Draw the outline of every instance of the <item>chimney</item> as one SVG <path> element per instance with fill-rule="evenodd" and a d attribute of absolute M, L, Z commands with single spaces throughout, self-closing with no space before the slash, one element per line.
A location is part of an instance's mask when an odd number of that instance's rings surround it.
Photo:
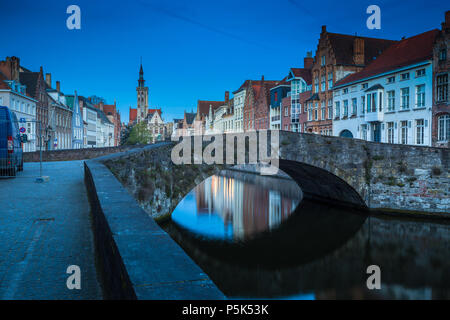
<path fill-rule="evenodd" d="M 326 25 L 322 25 L 322 33 L 326 33 L 327 32 L 326 27 Z"/>
<path fill-rule="evenodd" d="M 99 108 L 102 112 L 104 108 L 104 104 L 103 101 L 100 101 L 99 106 Z"/>
<path fill-rule="evenodd" d="M 56 81 L 56 90 L 59 94 L 60 92 L 60 81 Z"/>
<path fill-rule="evenodd" d="M 362 38 L 356 37 L 354 38 L 353 49 L 353 60 L 355 65 L 364 65 L 364 60 L 365 62 L 364 55 L 364 41 Z"/>
<path fill-rule="evenodd" d="M 261 81 L 261 85 L 265 84 L 264 83 L 264 75 L 262 75 Z"/>
<path fill-rule="evenodd" d="M 229 99 L 229 91 L 225 91 L 225 103 L 228 103 Z"/>
<path fill-rule="evenodd" d="M 45 80 L 48 86 L 51 87 L 51 73 L 46 73 L 45 78 Z"/>
<path fill-rule="evenodd" d="M 445 22 L 442 23 L 442 31 L 449 32 L 450 26 L 450 10 L 445 12 Z"/>
<path fill-rule="evenodd" d="M 2 71 L 7 78 L 9 80 L 13 80 L 17 82 L 19 82 L 20 63 L 20 59 L 16 57 L 12 56 L 14 57 L 6 57 L 6 61 L 2 61 L 0 64 L 0 71 Z"/>
<path fill-rule="evenodd" d="M 312 52 L 310 51 L 308 51 L 306 57 L 304 59 L 304 68 L 307 69 L 312 69 L 314 61 L 313 57 L 312 56 Z"/>

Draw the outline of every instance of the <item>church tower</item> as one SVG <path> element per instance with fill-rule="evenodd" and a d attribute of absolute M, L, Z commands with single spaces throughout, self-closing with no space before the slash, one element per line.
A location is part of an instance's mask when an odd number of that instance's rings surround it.
<path fill-rule="evenodd" d="M 146 119 L 148 111 L 148 87 L 145 86 L 144 74 L 142 64 L 142 60 L 141 62 L 139 74 L 138 87 L 136 88 L 137 94 L 137 121 L 138 123 Z"/>

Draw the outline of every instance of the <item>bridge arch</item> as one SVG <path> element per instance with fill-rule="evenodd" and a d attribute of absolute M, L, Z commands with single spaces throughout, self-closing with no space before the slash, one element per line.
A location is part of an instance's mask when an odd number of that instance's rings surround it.
<path fill-rule="evenodd" d="M 363 209 L 367 209 L 367 206 L 364 200 L 358 192 L 344 180 L 327 170 L 302 162 L 284 159 L 280 159 L 280 169 L 290 176 L 299 186 L 303 193 L 304 198 L 311 200 L 315 200 L 323 202 L 328 202 L 339 205 L 355 207 Z"/>

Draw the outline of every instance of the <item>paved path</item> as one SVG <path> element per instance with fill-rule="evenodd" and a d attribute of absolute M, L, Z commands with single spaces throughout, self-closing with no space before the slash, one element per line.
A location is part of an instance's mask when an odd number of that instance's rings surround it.
<path fill-rule="evenodd" d="M 84 183 L 83 161 L 71 161 L 67 162 L 43 162 L 43 175 L 50 175 L 50 182 L 36 183 L 34 177 L 39 175 L 39 163 L 25 163 L 23 172 L 19 172 L 17 178 L 11 179 L 0 178 L 0 299 L 101 299 L 102 295 L 96 272 L 95 263 L 94 246 L 89 204 Z M 65 284 L 69 276 L 66 272 L 68 265 L 78 265 L 81 270 L 81 290 L 69 290 Z"/>

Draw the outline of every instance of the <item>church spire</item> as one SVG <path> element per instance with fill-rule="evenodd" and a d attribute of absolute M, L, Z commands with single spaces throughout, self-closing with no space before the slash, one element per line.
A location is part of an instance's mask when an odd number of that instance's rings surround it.
<path fill-rule="evenodd" d="M 139 75 L 138 86 L 140 87 L 144 87 L 145 80 L 144 79 L 143 75 L 144 75 L 142 63 L 142 58 L 141 56 L 141 61 Z"/>

